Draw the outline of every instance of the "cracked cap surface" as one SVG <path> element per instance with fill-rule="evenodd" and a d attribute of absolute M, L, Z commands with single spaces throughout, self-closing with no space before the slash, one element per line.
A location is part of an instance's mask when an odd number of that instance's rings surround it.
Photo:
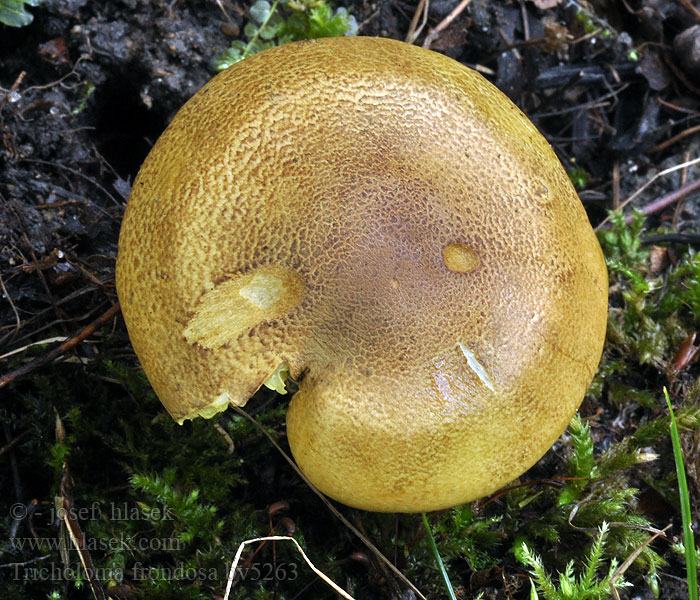
<path fill-rule="evenodd" d="M 316 486 L 338 501 L 367 510 L 408 512 L 440 509 L 484 496 L 513 480 L 538 460 L 565 428 L 583 398 L 601 356 L 607 316 L 607 275 L 602 254 L 580 201 L 549 145 L 517 107 L 479 74 L 442 55 L 391 39 L 331 38 L 286 45 L 259 53 L 216 76 L 180 110 L 147 158 L 135 182 L 122 227 L 117 265 L 117 287 L 132 344 L 159 398 L 175 420 L 213 415 L 231 402 L 242 406 L 283 362 L 300 382 L 287 414 L 288 439 L 299 466 Z"/>

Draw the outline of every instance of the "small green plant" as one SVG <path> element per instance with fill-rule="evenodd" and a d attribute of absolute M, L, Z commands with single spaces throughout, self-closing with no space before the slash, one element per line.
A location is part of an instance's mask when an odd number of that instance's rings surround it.
<path fill-rule="evenodd" d="M 601 36 L 603 38 L 618 37 L 619 34 L 608 24 L 606 20 L 601 18 L 591 11 L 583 4 L 581 4 L 575 0 L 570 3 L 576 8 L 576 18 L 587 33 Z"/>
<path fill-rule="evenodd" d="M 88 101 L 93 94 L 95 90 L 95 84 L 91 81 L 87 81 L 84 85 L 83 93 L 79 103 L 76 107 L 72 109 L 71 113 L 74 115 L 79 115 L 84 111 L 87 106 Z"/>
<path fill-rule="evenodd" d="M 348 14 L 347 9 L 341 7 L 335 10 L 324 0 L 276 0 L 271 4 L 266 0 L 257 0 L 249 10 L 250 20 L 244 29 L 244 35 L 249 41 L 235 40 L 223 55 L 214 60 L 218 70 L 223 70 L 245 58 L 262 50 L 294 41 L 357 34 L 357 25 L 354 16 Z"/>
<path fill-rule="evenodd" d="M 570 474 L 572 478 L 562 489 L 559 495 L 558 503 L 561 507 L 570 504 L 578 498 L 590 480 L 596 475 L 597 469 L 594 462 L 593 441 L 589 426 L 583 424 L 578 413 L 570 422 L 568 432 L 571 438 L 573 449 L 569 463 Z"/>
<path fill-rule="evenodd" d="M 559 573 L 558 586 L 546 571 L 542 559 L 531 550 L 526 543 L 523 543 L 518 558 L 530 569 L 532 585 L 530 599 L 535 600 L 539 598 L 538 590 L 546 600 L 594 600 L 606 598 L 610 595 L 611 585 L 618 589 L 630 586 L 621 576 L 613 581 L 617 565 L 616 558 L 612 558 L 606 574 L 601 580 L 598 575 L 598 571 L 602 566 L 605 544 L 609 529 L 608 524 L 604 521 L 598 531 L 598 535 L 594 541 L 587 558 L 582 572 L 577 577 L 574 571 L 574 560 L 568 562 L 563 573 Z"/>
<path fill-rule="evenodd" d="M 590 178 L 587 172 L 583 169 L 578 167 L 568 171 L 569 178 L 574 185 L 577 190 L 585 189 L 588 184 Z"/>
<path fill-rule="evenodd" d="M 0 23 L 14 27 L 22 27 L 30 24 L 33 20 L 33 15 L 27 11 L 25 5 L 35 7 L 39 5 L 42 0 L 0 0 Z"/>

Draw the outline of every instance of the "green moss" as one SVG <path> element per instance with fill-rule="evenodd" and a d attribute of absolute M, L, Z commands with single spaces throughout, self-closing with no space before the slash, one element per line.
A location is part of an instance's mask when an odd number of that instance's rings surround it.
<path fill-rule="evenodd" d="M 562 489 L 559 495 L 558 503 L 563 506 L 570 504 L 579 497 L 589 480 L 596 476 L 596 467 L 593 454 L 593 442 L 589 426 L 583 424 L 580 418 L 577 414 L 572 420 L 569 426 L 569 434 L 571 438 L 573 449 L 569 463 L 570 479 Z"/>
<path fill-rule="evenodd" d="M 627 362 L 636 360 L 640 364 L 654 365 L 663 369 L 669 361 L 669 354 L 694 329 L 694 325 L 700 316 L 700 257 L 688 247 L 682 249 L 678 262 L 671 268 L 655 273 L 650 272 L 650 259 L 651 247 L 642 245 L 641 234 L 645 219 L 641 213 L 634 214 L 631 224 L 626 225 L 623 213 L 612 213 L 611 218 L 611 228 L 600 232 L 599 239 L 604 251 L 610 276 L 611 308 L 608 324 L 608 357 L 613 358 L 620 356 Z"/>
<path fill-rule="evenodd" d="M 555 583 L 544 567 L 542 559 L 530 549 L 526 543 L 522 544 L 520 559 L 529 569 L 532 577 L 530 599 L 535 600 L 539 598 L 538 591 L 547 600 L 591 600 L 608 598 L 612 584 L 617 590 L 632 585 L 625 581 L 624 577 L 613 578 L 618 565 L 616 558 L 611 559 L 605 575 L 600 579 L 598 572 L 602 566 L 604 550 L 609 530 L 608 524 L 604 522 L 600 527 L 578 576 L 574 572 L 574 560 L 568 562 L 563 572 L 558 573 L 558 582 Z"/>

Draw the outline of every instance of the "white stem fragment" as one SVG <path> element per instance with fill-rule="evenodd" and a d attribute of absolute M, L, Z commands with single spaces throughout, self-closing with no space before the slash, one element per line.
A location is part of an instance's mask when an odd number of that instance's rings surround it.
<path fill-rule="evenodd" d="M 315 566 L 304 552 L 297 540 L 288 536 L 268 536 L 246 540 L 240 544 L 233 561 L 229 572 L 226 590 L 224 596 L 224 600 L 228 600 L 238 564 L 243 550 L 246 545 L 257 542 L 266 541 L 292 541 L 296 546 L 304 560 L 315 573 L 341 596 L 347 600 L 356 600 L 341 588 Z"/>
<path fill-rule="evenodd" d="M 469 366 L 476 374 L 479 378 L 491 391 L 495 392 L 494 385 L 483 366 L 479 362 L 474 355 L 462 342 L 458 342 L 459 347 L 466 359 Z"/>

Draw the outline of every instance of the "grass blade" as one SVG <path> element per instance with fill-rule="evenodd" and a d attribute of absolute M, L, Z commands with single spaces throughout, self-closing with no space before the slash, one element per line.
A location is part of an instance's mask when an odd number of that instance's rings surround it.
<path fill-rule="evenodd" d="M 670 414 L 670 432 L 677 474 L 683 529 L 683 536 L 685 551 L 689 600 L 698 600 L 697 572 L 694 536 L 691 527 L 691 515 L 688 489 L 678 430 L 673 410 L 667 389 L 664 386 L 664 392 Z"/>
<path fill-rule="evenodd" d="M 422 513 L 423 522 L 428 534 L 428 539 L 436 561 L 445 583 L 450 600 L 456 600 L 456 596 L 443 562 L 440 555 L 431 530 L 426 513 Z"/>

